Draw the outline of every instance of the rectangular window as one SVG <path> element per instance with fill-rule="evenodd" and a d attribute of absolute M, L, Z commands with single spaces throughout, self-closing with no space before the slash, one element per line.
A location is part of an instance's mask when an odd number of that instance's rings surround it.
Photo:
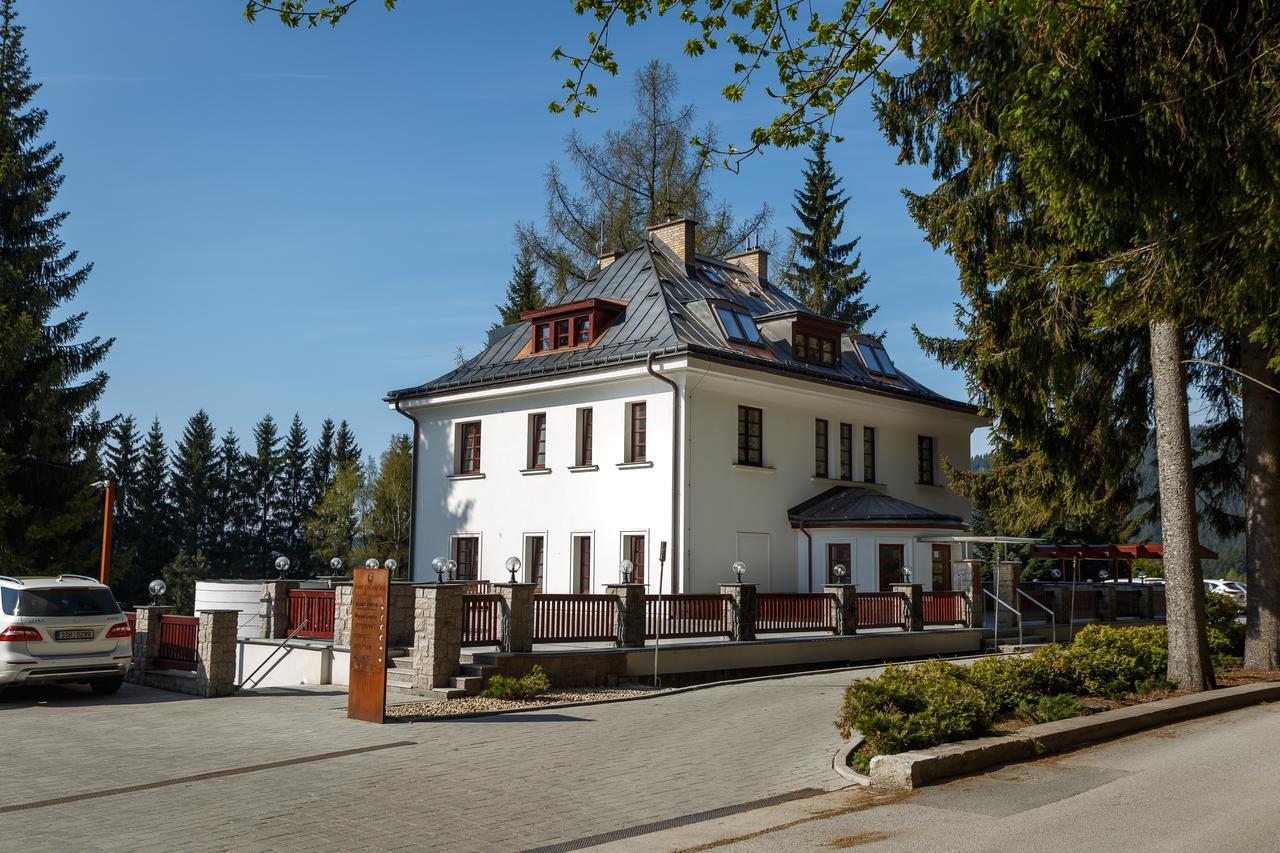
<path fill-rule="evenodd" d="M 828 432 L 829 428 L 828 421 L 824 419 L 815 419 L 815 456 L 814 477 L 827 478 L 829 473 L 828 446 Z"/>
<path fill-rule="evenodd" d="M 951 546 L 943 544 L 933 544 L 931 548 L 931 558 L 932 590 L 941 591 L 950 589 L 951 561 Z"/>
<path fill-rule="evenodd" d="M 592 546 L 591 536 L 580 536 L 575 538 L 575 557 L 577 564 L 577 594 L 589 594 L 591 590 Z"/>
<path fill-rule="evenodd" d="M 827 546 L 827 584 L 843 583 L 845 584 L 852 583 L 851 552 L 851 545 L 847 543 L 832 543 Z M 836 574 L 835 569 L 837 565 L 843 566 L 844 571 L 842 576 Z"/>
<path fill-rule="evenodd" d="M 715 311 L 727 338 L 734 341 L 759 345 L 763 345 L 763 340 L 753 319 L 745 313 L 723 306 L 717 305 Z"/>
<path fill-rule="evenodd" d="M 590 315 L 584 315 L 574 319 L 574 340 L 576 345 L 585 345 L 590 343 L 591 337 L 591 320 Z"/>
<path fill-rule="evenodd" d="M 637 402 L 629 405 L 628 410 L 628 452 L 626 458 L 626 462 L 643 462 L 647 460 L 647 439 L 646 402 Z"/>
<path fill-rule="evenodd" d="M 540 535 L 526 537 L 526 561 L 528 581 L 536 585 L 536 592 L 542 593 L 544 584 L 545 552 L 545 538 Z"/>
<path fill-rule="evenodd" d="M 738 455 L 737 464 L 759 467 L 763 465 L 762 449 L 763 445 L 762 434 L 762 409 L 744 406 L 738 406 Z"/>
<path fill-rule="evenodd" d="M 535 326 L 534 352 L 540 352 L 552 349 L 552 340 L 551 325 L 548 323 L 542 323 Z"/>
<path fill-rule="evenodd" d="M 931 484 L 935 483 L 934 472 L 934 460 L 933 437 L 918 436 L 918 482 L 924 484 Z"/>
<path fill-rule="evenodd" d="M 869 343 L 861 340 L 858 344 L 858 350 L 869 373 L 879 375 L 896 378 L 898 374 L 882 345 L 878 343 Z"/>
<path fill-rule="evenodd" d="M 555 321 L 555 345 L 556 349 L 571 346 L 571 341 L 570 328 L 571 324 L 569 318 Z"/>
<path fill-rule="evenodd" d="M 863 481 L 869 483 L 876 483 L 875 448 L 875 429 L 871 427 L 864 427 L 863 434 Z"/>
<path fill-rule="evenodd" d="M 853 481 L 852 444 L 853 429 L 851 424 L 841 423 L 839 427 L 840 431 L 839 440 L 839 480 Z"/>
<path fill-rule="evenodd" d="M 631 577 L 631 583 L 644 584 L 646 550 L 645 545 L 645 536 L 641 534 L 630 534 L 623 537 L 623 553 L 624 559 L 630 560 L 633 566 L 633 571 Z"/>
<path fill-rule="evenodd" d="M 529 442 L 528 469 L 546 469 L 546 413 L 537 413 L 529 415 Z"/>
<path fill-rule="evenodd" d="M 458 448 L 459 446 L 457 472 L 463 474 L 470 474 L 481 473 L 481 423 L 477 421 L 463 423 L 459 425 Z"/>
<path fill-rule="evenodd" d="M 793 337 L 793 354 L 796 359 L 808 363 L 829 366 L 835 365 L 838 357 L 838 345 L 835 339 L 824 337 L 802 332 L 794 332 Z"/>
<path fill-rule="evenodd" d="M 457 564 L 456 573 L 456 579 L 461 581 L 466 580 L 473 581 L 478 579 L 478 562 L 479 538 L 474 536 L 459 536 L 454 538 L 454 551 L 453 558 Z"/>
<path fill-rule="evenodd" d="M 905 546 L 901 544 L 878 544 L 879 591 L 889 591 L 891 584 L 904 582 L 905 552 Z"/>
<path fill-rule="evenodd" d="M 578 445 L 575 463 L 579 466 L 591 466 L 593 462 L 593 408 L 583 408 L 578 410 Z"/>

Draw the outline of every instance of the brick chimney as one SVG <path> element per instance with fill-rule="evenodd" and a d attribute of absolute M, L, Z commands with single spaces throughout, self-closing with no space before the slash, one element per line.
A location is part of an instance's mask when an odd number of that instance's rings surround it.
<path fill-rule="evenodd" d="M 696 222 L 688 219 L 677 219 L 658 225 L 648 227 L 649 235 L 655 240 L 661 243 L 669 249 L 687 265 L 693 262 L 696 230 Z"/>
<path fill-rule="evenodd" d="M 754 275 L 758 282 L 762 285 L 768 281 L 768 252 L 758 247 L 756 247 L 733 255 L 727 256 L 725 260 L 733 263 Z"/>
<path fill-rule="evenodd" d="M 602 270 L 620 258 L 625 253 L 621 251 L 613 251 L 602 254 L 598 257 L 598 269 Z"/>

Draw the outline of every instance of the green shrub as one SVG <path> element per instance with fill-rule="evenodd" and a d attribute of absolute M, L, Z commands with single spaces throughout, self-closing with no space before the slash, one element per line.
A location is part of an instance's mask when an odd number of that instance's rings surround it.
<path fill-rule="evenodd" d="M 1236 656 L 1243 656 L 1245 634 L 1245 625 L 1239 620 L 1240 612 L 1239 607 L 1230 596 L 1214 593 L 1206 593 L 1205 611 L 1210 649 L 1213 655 Z"/>
<path fill-rule="evenodd" d="M 1046 723 L 1076 717 L 1085 713 L 1085 707 L 1075 696 L 1067 694 L 1040 696 L 1033 700 L 1026 699 L 1019 703 L 1015 710 L 1015 717 L 1030 723 Z"/>
<path fill-rule="evenodd" d="M 533 699 L 549 690 L 551 686 L 550 681 L 540 666 L 535 665 L 529 673 L 518 678 L 499 675 L 493 675 L 480 695 L 489 698 L 515 700 Z"/>
<path fill-rule="evenodd" d="M 1024 657 L 994 657 L 981 659 L 968 668 L 968 678 L 999 711 L 1010 711 L 1026 700 L 1048 695 L 1078 692 L 1079 681 L 1073 660 L 1067 650 L 1057 645 L 1047 645 Z"/>
<path fill-rule="evenodd" d="M 1090 625 L 1078 634 L 1067 651 L 1080 686 L 1086 692 L 1115 697 L 1134 690 L 1138 682 L 1156 676 L 1163 676 L 1167 671 L 1167 631 L 1165 626 L 1121 627 Z"/>
<path fill-rule="evenodd" d="M 984 732 L 989 728 L 994 709 L 980 690 L 970 683 L 962 667 L 936 660 L 921 664 L 911 669 L 890 665 L 879 678 L 855 681 L 846 689 L 845 700 L 835 724 L 846 738 L 854 729 L 862 734 L 870 751 L 877 754 L 886 754 L 969 738 Z"/>
<path fill-rule="evenodd" d="M 1177 689 L 1177 685 L 1168 679 L 1166 675 L 1160 674 L 1139 681 L 1136 683 L 1134 692 L 1138 694 L 1145 694 L 1161 692 L 1170 692 Z"/>

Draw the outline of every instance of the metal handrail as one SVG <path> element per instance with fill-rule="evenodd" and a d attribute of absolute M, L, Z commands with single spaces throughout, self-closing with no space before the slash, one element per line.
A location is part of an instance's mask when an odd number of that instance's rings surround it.
<path fill-rule="evenodd" d="M 995 594 L 984 588 L 983 590 L 984 594 L 991 598 L 999 605 L 1004 607 L 1014 614 L 1017 620 L 1019 635 L 1019 646 L 1023 646 L 1023 627 L 1021 614 L 1019 610 L 1004 602 Z M 996 613 L 993 623 L 994 627 L 994 642 L 997 652 L 999 649 L 999 628 L 998 613 Z"/>
<path fill-rule="evenodd" d="M 302 623 L 290 634 L 286 638 L 282 639 L 274 650 L 259 665 L 248 677 L 241 682 L 238 689 L 246 687 L 253 678 L 261 669 L 275 657 L 276 653 L 283 649 L 288 642 L 296 637 L 297 634 L 306 627 L 309 622 L 309 617 L 304 617 Z"/>
<path fill-rule="evenodd" d="M 1049 614 L 1049 622 L 1050 622 L 1053 641 L 1056 645 L 1056 616 L 1053 610 L 1047 607 L 1027 594 L 1026 592 L 1019 588 L 1017 591 L 1019 595 L 1031 602 L 1044 611 Z"/>

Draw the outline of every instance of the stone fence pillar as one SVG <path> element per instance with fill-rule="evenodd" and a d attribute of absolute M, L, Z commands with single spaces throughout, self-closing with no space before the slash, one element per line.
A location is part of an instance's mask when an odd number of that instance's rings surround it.
<path fill-rule="evenodd" d="M 141 680 L 141 675 L 151 668 L 158 654 L 160 629 L 159 620 L 161 616 L 174 613 L 176 608 L 172 606 L 140 606 L 135 609 L 135 618 L 131 675 Z"/>
<path fill-rule="evenodd" d="M 202 610 L 197 614 L 199 621 L 197 640 L 197 695 L 216 697 L 232 695 L 236 688 L 235 680 L 237 656 L 237 619 L 240 614 L 239 610 Z"/>
<path fill-rule="evenodd" d="M 1102 583 L 1098 585 L 1100 593 L 1099 621 L 1115 621 L 1117 614 L 1117 603 L 1116 599 L 1117 585 L 1113 583 Z"/>
<path fill-rule="evenodd" d="M 997 625 L 1001 627 L 1016 625 L 1017 617 L 1009 608 L 1020 611 L 1018 591 L 1021 563 L 1006 561 L 997 563 L 994 568 L 995 594 L 1005 606 L 991 601 L 991 606 L 995 608 L 994 615 Z"/>
<path fill-rule="evenodd" d="M 532 651 L 534 632 L 534 595 L 538 585 L 533 583 L 496 583 L 492 586 L 503 599 L 503 616 L 502 635 L 500 648 L 502 652 L 527 653 Z"/>
<path fill-rule="evenodd" d="M 968 628 L 984 628 L 987 601 L 982 587 L 982 562 L 978 560 L 957 560 L 952 563 L 952 590 L 967 592 L 970 603 L 970 616 Z"/>
<path fill-rule="evenodd" d="M 907 631 L 924 631 L 923 616 L 923 589 L 921 584 L 913 583 L 894 583 L 890 585 L 892 591 L 905 594 L 908 598 L 909 610 L 907 625 Z"/>
<path fill-rule="evenodd" d="M 646 588 L 644 584 L 627 583 L 605 584 L 607 592 L 618 597 L 618 613 L 616 646 L 622 648 L 641 648 L 645 645 L 646 625 Z"/>
<path fill-rule="evenodd" d="M 268 639 L 285 639 L 289 632 L 289 608 L 288 591 L 299 587 L 299 581 L 277 580 L 263 580 L 259 614 L 259 638 Z"/>
<path fill-rule="evenodd" d="M 1139 586 L 1139 613 L 1141 618 L 1149 620 L 1154 618 L 1154 604 L 1152 592 L 1154 586 L 1149 584 L 1144 583 Z"/>
<path fill-rule="evenodd" d="M 413 586 L 407 582 L 395 581 L 389 585 L 388 624 L 388 645 L 394 647 L 406 647 L 413 645 L 415 630 L 415 591 Z M 335 616 L 336 614 L 336 597 L 335 593 Z M 335 626 L 335 643 L 336 641 L 336 624 Z"/>
<path fill-rule="evenodd" d="M 1166 587 L 1162 584 L 1156 584 L 1151 586 L 1151 618 L 1158 620 L 1166 620 L 1167 616 L 1166 599 Z"/>
<path fill-rule="evenodd" d="M 719 591 L 721 595 L 729 595 L 732 599 L 730 617 L 730 639 L 734 641 L 749 641 L 755 639 L 755 627 L 758 611 L 756 593 L 756 585 L 751 583 L 720 584 Z"/>
<path fill-rule="evenodd" d="M 856 584 L 829 584 L 824 586 L 823 592 L 835 596 L 834 606 L 835 610 L 834 633 L 838 636 L 856 635 L 858 618 L 857 609 Z"/>
<path fill-rule="evenodd" d="M 413 588 L 415 593 L 415 634 L 413 650 L 414 687 L 420 690 L 448 686 L 459 671 L 463 631 L 465 586 L 461 584 L 430 584 Z"/>
<path fill-rule="evenodd" d="M 335 597 L 334 628 L 333 647 L 349 649 L 351 641 L 353 587 L 351 582 L 337 583 L 333 586 Z"/>

